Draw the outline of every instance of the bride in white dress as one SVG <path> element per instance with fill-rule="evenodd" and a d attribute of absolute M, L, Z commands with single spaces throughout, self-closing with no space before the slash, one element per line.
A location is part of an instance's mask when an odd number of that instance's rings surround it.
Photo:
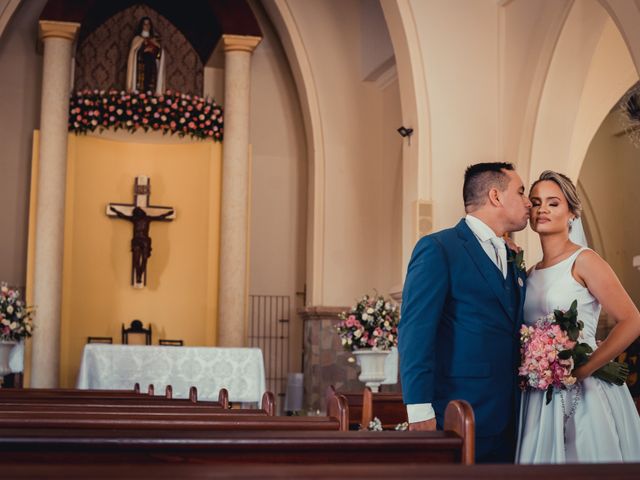
<path fill-rule="evenodd" d="M 526 324 L 531 325 L 539 318 L 559 309 L 568 310 L 574 298 L 578 303 L 578 319 L 584 323 L 580 341 L 587 343 L 595 350 L 588 362 L 573 371 L 578 383 L 569 390 L 555 390 L 551 403 L 545 404 L 545 391 L 527 389 L 522 397 L 516 458 L 516 463 L 627 462 L 640 462 L 640 419 L 627 385 L 617 386 L 591 376 L 591 374 L 621 353 L 640 335 L 640 314 L 609 265 L 593 251 L 575 244 L 569 238 L 570 224 L 580 216 L 581 206 L 575 187 L 567 176 L 546 170 L 532 186 L 530 197 L 532 204 L 530 220 L 531 228 L 539 234 L 543 252 L 543 259 L 532 268 L 528 276 L 524 315 Z M 597 347 L 595 336 L 601 305 L 616 324 L 606 339 Z"/>

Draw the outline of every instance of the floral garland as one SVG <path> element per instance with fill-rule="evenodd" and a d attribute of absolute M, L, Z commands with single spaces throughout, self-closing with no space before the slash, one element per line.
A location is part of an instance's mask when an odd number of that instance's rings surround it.
<path fill-rule="evenodd" d="M 109 128 L 126 130 L 132 133 L 139 129 L 160 131 L 164 134 L 177 134 L 181 137 L 188 135 L 194 138 L 223 141 L 223 108 L 214 101 L 201 97 L 168 90 L 163 94 L 157 96 L 150 93 L 109 90 L 81 90 L 70 97 L 68 130 L 77 134 L 84 134 L 97 130 L 102 131 Z"/>

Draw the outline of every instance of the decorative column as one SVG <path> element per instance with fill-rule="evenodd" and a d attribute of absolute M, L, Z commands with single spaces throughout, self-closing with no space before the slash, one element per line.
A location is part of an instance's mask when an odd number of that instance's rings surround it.
<path fill-rule="evenodd" d="M 80 24 L 67 22 L 39 21 L 39 34 L 44 46 L 40 127 L 39 168 L 37 191 L 33 298 L 36 311 L 32 348 L 31 387 L 52 388 L 58 385 L 59 371 L 63 241 L 66 180 L 67 130 L 72 48 Z"/>
<path fill-rule="evenodd" d="M 248 240 L 250 177 L 249 166 L 249 134 L 250 66 L 252 53 L 261 40 L 261 37 L 230 35 L 222 35 L 225 58 L 225 109 L 222 178 L 220 260 L 218 327 L 218 346 L 238 347 L 246 345 L 248 294 Z"/>

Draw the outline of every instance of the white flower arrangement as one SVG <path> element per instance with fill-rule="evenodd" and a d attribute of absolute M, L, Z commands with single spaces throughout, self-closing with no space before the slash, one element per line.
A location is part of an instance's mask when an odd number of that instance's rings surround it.
<path fill-rule="evenodd" d="M 342 312 L 339 316 L 342 321 L 336 325 L 337 332 L 341 338 L 341 342 L 344 348 L 349 351 L 364 349 L 371 349 L 388 350 L 397 345 L 397 328 L 400 317 L 400 312 L 397 305 L 380 295 L 374 296 L 364 295 L 350 311 Z"/>
<path fill-rule="evenodd" d="M 0 283 L 0 341 L 19 341 L 23 338 L 32 336 L 32 320 L 33 310 L 25 306 L 24 302 L 20 298 L 20 292 L 14 289 L 10 289 L 5 282 Z"/>

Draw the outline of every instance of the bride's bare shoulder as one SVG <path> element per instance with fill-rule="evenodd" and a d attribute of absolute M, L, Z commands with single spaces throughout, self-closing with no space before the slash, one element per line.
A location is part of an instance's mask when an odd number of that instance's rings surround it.
<path fill-rule="evenodd" d="M 585 249 L 578 254 L 573 266 L 573 271 L 574 275 L 583 278 L 591 276 L 595 274 L 612 271 L 608 263 L 596 252 L 590 249 Z"/>

